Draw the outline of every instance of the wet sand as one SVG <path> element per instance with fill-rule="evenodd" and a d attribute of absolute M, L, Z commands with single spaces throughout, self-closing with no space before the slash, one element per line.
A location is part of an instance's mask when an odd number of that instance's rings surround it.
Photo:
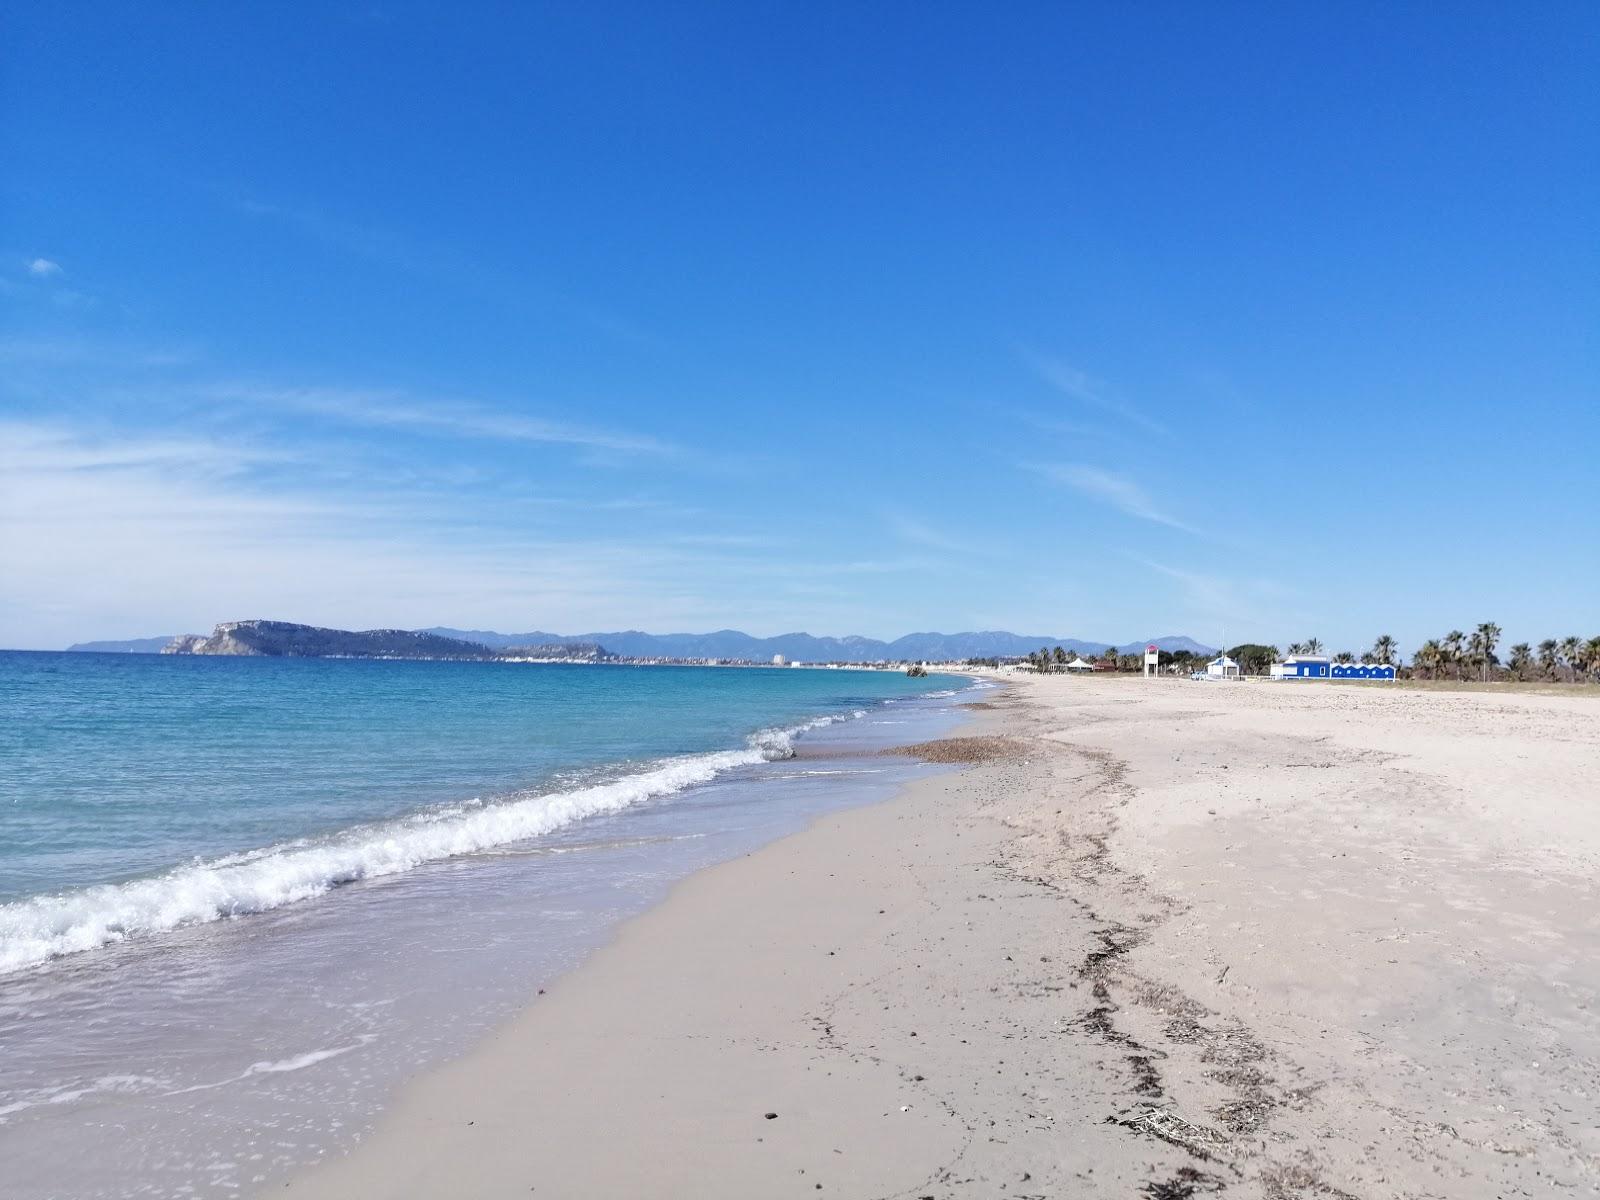
<path fill-rule="evenodd" d="M 913 749 L 950 767 L 887 803 L 826 818 L 807 831 L 691 878 L 464 1059 L 413 1081 L 364 1145 L 290 1182 L 297 1196 L 1065 1196 L 1426 1197 L 1588 1195 L 1600 1184 L 1600 940 L 1600 701 L 1579 696 L 1044 678 L 1016 683 L 948 742 Z"/>

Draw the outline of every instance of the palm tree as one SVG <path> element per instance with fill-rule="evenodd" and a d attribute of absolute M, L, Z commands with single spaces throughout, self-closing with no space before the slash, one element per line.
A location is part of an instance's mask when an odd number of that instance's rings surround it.
<path fill-rule="evenodd" d="M 1052 655 L 1054 664 L 1058 670 L 1064 667 L 1068 659 L 1065 650 L 1058 644 L 1053 650 Z"/>
<path fill-rule="evenodd" d="M 1532 653 L 1531 646 L 1527 643 L 1517 643 L 1512 646 L 1510 652 L 1509 665 L 1519 681 L 1525 679 L 1527 670 L 1532 666 Z"/>
<path fill-rule="evenodd" d="M 1545 639 L 1538 645 L 1539 665 L 1547 675 L 1554 675 L 1558 660 L 1558 642 L 1554 639 Z"/>
<path fill-rule="evenodd" d="M 1570 669 L 1572 682 L 1578 682 L 1586 672 L 1587 665 L 1587 658 L 1586 654 L 1587 644 L 1585 640 L 1581 638 L 1564 639 L 1564 649 L 1569 642 L 1570 649 L 1566 656 L 1567 662 Z"/>
<path fill-rule="evenodd" d="M 1352 652 L 1348 651 L 1340 651 L 1334 657 L 1334 662 L 1340 664 L 1349 664 L 1354 662 L 1354 656 Z"/>
<path fill-rule="evenodd" d="M 1491 622 L 1485 622 L 1478 625 L 1472 636 L 1472 642 L 1475 654 L 1482 663 L 1483 681 L 1488 682 L 1490 666 L 1495 660 L 1495 650 L 1502 632 L 1499 626 Z"/>
<path fill-rule="evenodd" d="M 1312 637 L 1305 642 L 1303 648 L 1303 652 L 1308 655 L 1314 656 L 1320 654 L 1322 650 L 1322 643 L 1316 637 Z"/>
<path fill-rule="evenodd" d="M 1413 666 L 1417 669 L 1427 671 L 1430 679 L 1436 678 L 1446 659 L 1445 651 L 1437 640 L 1427 639 L 1413 657 Z"/>
<path fill-rule="evenodd" d="M 1577 677 L 1586 676 L 1589 671 L 1597 666 L 1597 661 L 1593 653 L 1593 649 L 1596 639 L 1589 640 L 1577 639 L 1577 645 L 1573 661 Z"/>
<path fill-rule="evenodd" d="M 1576 682 L 1582 643 L 1578 637 L 1570 636 L 1561 641 L 1559 648 L 1561 656 L 1568 668 L 1570 681 Z"/>
<path fill-rule="evenodd" d="M 1374 662 L 1381 665 L 1391 665 L 1397 653 L 1398 646 L 1396 640 L 1393 636 L 1385 634 L 1378 637 L 1375 642 L 1370 656 Z"/>
<path fill-rule="evenodd" d="M 1463 647 L 1466 635 L 1461 630 L 1452 630 L 1442 639 L 1441 647 L 1444 657 L 1444 661 L 1455 666 L 1455 673 L 1458 680 L 1462 677 L 1460 666 L 1463 655 Z"/>
<path fill-rule="evenodd" d="M 1298 656 L 1305 652 L 1304 644 L 1295 642 L 1288 645 L 1287 654 L 1290 656 Z"/>

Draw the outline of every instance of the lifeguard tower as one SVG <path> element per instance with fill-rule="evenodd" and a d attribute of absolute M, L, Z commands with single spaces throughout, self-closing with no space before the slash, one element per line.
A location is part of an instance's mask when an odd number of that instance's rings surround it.
<path fill-rule="evenodd" d="M 1150 644 L 1145 647 L 1144 658 L 1144 677 L 1149 678 L 1159 674 L 1159 649 L 1155 644 Z"/>

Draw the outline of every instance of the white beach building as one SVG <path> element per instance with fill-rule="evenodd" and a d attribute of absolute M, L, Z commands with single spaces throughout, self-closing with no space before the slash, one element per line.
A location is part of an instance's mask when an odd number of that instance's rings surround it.
<path fill-rule="evenodd" d="M 1209 679 L 1237 679 L 1240 675 L 1240 665 L 1224 653 L 1207 664 L 1206 673 Z"/>

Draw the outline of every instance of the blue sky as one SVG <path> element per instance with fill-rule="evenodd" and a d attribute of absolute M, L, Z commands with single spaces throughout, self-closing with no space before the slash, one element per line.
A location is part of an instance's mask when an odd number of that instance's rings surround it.
<path fill-rule="evenodd" d="M 1423 637 L 1494 618 L 1512 639 L 1599 633 L 1600 113 L 1593 78 L 1600 27 L 1595 6 L 979 5 L 23 5 L 9 9 L 0 79 L 0 644 L 27 647 L 210 628 L 215 621 L 261 615 L 332 625 L 863 633 L 990 628 L 1119 640 L 1170 633 L 1362 647 L 1389 631 L 1408 653 Z"/>

